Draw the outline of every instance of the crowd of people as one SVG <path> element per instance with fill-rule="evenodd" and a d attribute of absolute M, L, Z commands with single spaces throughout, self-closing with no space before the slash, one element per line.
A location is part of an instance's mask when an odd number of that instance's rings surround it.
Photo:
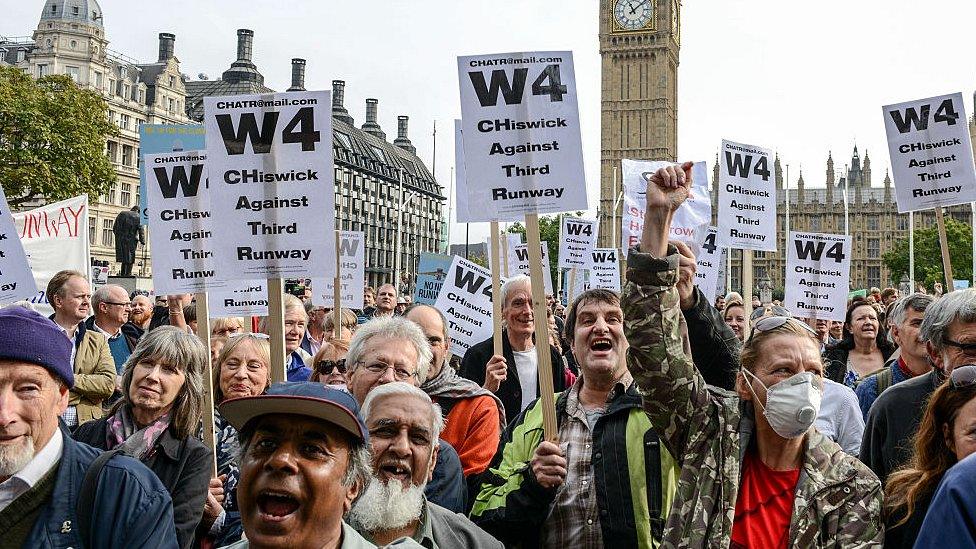
<path fill-rule="evenodd" d="M 629 256 L 624 291 L 586 290 L 565 307 L 550 295 L 546 320 L 534 317 L 530 279 L 515 276 L 502 285 L 502 354 L 495 354 L 491 338 L 454 357 L 445 313 L 428 304 L 412 304 L 390 284 L 366 290 L 364 310 L 334 312 L 291 295 L 283 296 L 286 382 L 273 383 L 268 323 L 242 318 L 209 318 L 210 350 L 195 334 L 200 322 L 188 296 L 151 297 L 108 284 L 94 291 L 82 273 L 64 270 L 53 277 L 46 291 L 55 314 L 49 318 L 18 304 L 0 309 L 0 545 L 12 547 L 443 547 L 935 547 L 976 547 L 976 437 L 976 290 L 901 295 L 890 287 L 850 301 L 844 322 L 796 318 L 782 305 L 730 294 L 711 301 L 694 284 L 695 258 L 688 246 L 668 240 L 671 218 L 689 192 L 690 164 L 658 170 L 648 186 L 644 233 Z M 555 396 L 556 436 L 545 436 L 538 345 L 548 346 Z M 213 405 L 214 449 L 203 443 L 203 418 Z M 535 321 L 549 324 L 549 342 L 535 341 Z"/>

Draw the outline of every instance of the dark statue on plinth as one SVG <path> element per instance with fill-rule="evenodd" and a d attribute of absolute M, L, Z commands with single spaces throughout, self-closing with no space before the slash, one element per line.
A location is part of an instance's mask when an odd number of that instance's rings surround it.
<path fill-rule="evenodd" d="M 113 225 L 116 259 L 122 265 L 120 277 L 130 277 L 136 256 L 136 249 L 138 244 L 145 244 L 144 234 L 140 224 L 139 207 L 134 205 L 131 210 L 120 212 Z"/>

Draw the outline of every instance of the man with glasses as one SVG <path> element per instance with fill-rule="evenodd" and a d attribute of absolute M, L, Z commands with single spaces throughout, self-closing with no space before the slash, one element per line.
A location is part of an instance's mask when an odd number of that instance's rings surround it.
<path fill-rule="evenodd" d="M 91 298 L 91 305 L 93 312 L 93 316 L 87 319 L 85 323 L 87 329 L 104 335 L 109 343 L 109 348 L 114 361 L 116 373 L 121 376 L 124 365 L 133 350 L 144 332 L 134 324 L 128 322 L 131 309 L 131 305 L 126 290 L 119 285 L 105 285 L 95 291 Z"/>
<path fill-rule="evenodd" d="M 61 416 L 72 431 L 80 424 L 103 416 L 102 402 L 113 394 L 116 382 L 116 369 L 105 337 L 86 328 L 84 321 L 90 312 L 91 292 L 89 283 L 80 272 L 69 270 L 57 272 L 51 279 L 46 290 L 49 301 L 55 313 L 51 318 L 73 345 L 71 349 L 71 360 L 75 382 L 70 391 L 68 406 Z"/>
<path fill-rule="evenodd" d="M 433 355 L 426 337 L 416 324 L 401 317 L 386 316 L 373 319 L 362 325 L 353 336 L 345 361 L 347 382 L 347 387 L 360 405 L 364 403 L 367 395 L 371 390 L 388 383 L 399 381 L 418 387 L 426 381 L 430 371 Z M 439 449 L 433 475 L 425 490 L 428 500 L 456 512 L 463 512 L 465 508 L 466 493 L 460 460 L 456 451 L 447 443 L 439 440 Z"/>
<path fill-rule="evenodd" d="M 889 474 L 910 459 L 912 446 L 911 441 L 917 430 L 931 393 L 959 366 L 976 363 L 976 289 L 966 289 L 953 292 L 933 301 L 925 310 L 917 340 L 925 342 L 928 358 L 934 367 L 926 374 L 917 376 L 892 386 L 879 395 L 869 411 L 859 459 L 875 471 L 883 483 Z"/>

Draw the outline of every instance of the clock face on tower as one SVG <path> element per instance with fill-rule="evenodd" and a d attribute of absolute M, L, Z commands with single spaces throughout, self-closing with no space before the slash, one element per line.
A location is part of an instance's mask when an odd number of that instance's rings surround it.
<path fill-rule="evenodd" d="M 653 0 L 616 0 L 614 10 L 614 18 L 620 30 L 629 31 L 634 31 L 643 29 L 648 26 L 652 19 L 654 7 Z"/>

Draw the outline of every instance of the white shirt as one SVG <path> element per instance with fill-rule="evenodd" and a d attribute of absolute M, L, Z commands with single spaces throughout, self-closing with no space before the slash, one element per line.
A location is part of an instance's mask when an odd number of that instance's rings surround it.
<path fill-rule="evenodd" d="M 0 511 L 4 510 L 10 503 L 36 485 L 60 460 L 63 450 L 63 439 L 60 429 L 55 429 L 53 436 L 44 447 L 24 468 L 0 484 Z"/>
<path fill-rule="evenodd" d="M 110 334 L 95 323 L 93 323 L 94 331 L 103 334 L 109 340 L 114 339 L 121 335 L 122 331 L 120 326 L 115 334 Z"/>
<path fill-rule="evenodd" d="M 534 348 L 527 351 L 513 351 L 517 373 L 521 387 L 522 399 L 520 412 L 525 410 L 537 397 L 538 363 L 536 351 Z"/>
<path fill-rule="evenodd" d="M 817 430 L 841 446 L 845 453 L 858 457 L 865 425 L 855 392 L 845 385 L 823 378 L 823 396 L 819 413 L 815 423 Z"/>

